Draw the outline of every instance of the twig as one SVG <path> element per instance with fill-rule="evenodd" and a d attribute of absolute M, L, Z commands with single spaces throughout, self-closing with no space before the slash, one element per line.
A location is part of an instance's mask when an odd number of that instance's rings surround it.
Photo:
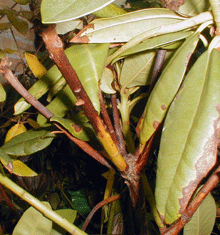
<path fill-rule="evenodd" d="M 101 90 L 100 90 L 99 94 L 99 98 L 101 106 L 101 112 L 105 123 L 113 140 L 116 144 L 117 143 L 117 139 L 115 131 L 110 118 L 107 110 L 103 96 Z"/>
<path fill-rule="evenodd" d="M 99 209 L 105 205 L 112 202 L 117 200 L 121 198 L 119 197 L 122 195 L 118 194 L 120 195 L 115 195 L 108 198 L 102 201 L 95 206 L 87 217 L 82 227 L 82 230 L 85 231 L 89 223 L 94 215 L 97 211 Z"/>
<path fill-rule="evenodd" d="M 114 124 L 116 132 L 117 138 L 118 139 L 121 153 L 124 155 L 128 152 L 126 152 L 125 142 L 123 137 L 122 128 L 121 128 L 119 112 L 117 106 L 117 98 L 116 94 L 112 94 L 111 96 L 112 106 L 113 114 Z"/>
<path fill-rule="evenodd" d="M 9 198 L 7 194 L 2 186 L 1 182 L 0 184 L 0 193 L 8 206 L 10 208 L 15 211 L 18 209 L 14 206 L 14 205 Z"/>
<path fill-rule="evenodd" d="M 220 174 L 219 176 L 220 170 L 220 166 L 217 167 L 217 168 L 212 174 L 207 181 L 199 191 L 196 196 L 189 205 L 186 209 L 184 213 L 182 215 L 180 219 L 171 226 L 165 230 L 162 230 L 161 233 L 163 235 L 173 235 L 177 234 L 182 230 L 186 223 L 188 223 L 195 212 L 198 208 L 199 206 L 206 197 L 213 189 L 218 183 L 220 180 Z"/>
<path fill-rule="evenodd" d="M 209 0 L 210 4 L 212 8 L 212 12 L 214 17 L 214 21 L 216 25 L 217 36 L 218 35 L 220 35 L 220 4 L 219 0 Z"/>
<path fill-rule="evenodd" d="M 156 82 L 159 77 L 163 67 L 164 63 L 167 50 L 161 49 L 160 48 L 157 52 L 155 60 L 153 69 L 151 79 L 150 90 L 151 92 Z"/>
<path fill-rule="evenodd" d="M 53 124 L 58 128 L 71 140 L 77 145 L 85 152 L 93 158 L 99 162 L 103 165 L 109 168 L 109 169 L 113 169 L 113 168 L 105 158 L 99 153 L 94 149 L 86 142 L 78 139 L 72 136 L 71 134 L 58 124 L 54 122 Z"/>
<path fill-rule="evenodd" d="M 0 67 L 0 73 L 3 74 L 3 75 L 10 85 L 20 94 L 34 107 L 44 116 L 48 119 L 49 119 L 54 115 L 43 105 L 34 97 L 29 93 L 19 81 L 9 68 L 10 66 L 10 62 L 9 62 L 7 57 L 5 57 L 1 60 Z"/>

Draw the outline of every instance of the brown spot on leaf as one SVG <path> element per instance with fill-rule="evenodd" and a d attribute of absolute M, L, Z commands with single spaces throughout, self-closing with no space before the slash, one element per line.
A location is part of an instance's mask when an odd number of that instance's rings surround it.
<path fill-rule="evenodd" d="M 93 28 L 94 30 L 94 24 L 90 24 L 88 25 L 84 28 L 75 36 L 70 40 L 70 42 L 79 43 L 89 43 L 90 40 L 89 40 L 88 36 L 80 36 L 89 28 Z"/>
<path fill-rule="evenodd" d="M 160 124 L 158 121 L 154 121 L 153 124 L 154 129 L 157 129 Z"/>
<path fill-rule="evenodd" d="M 204 146 L 202 155 L 195 164 L 196 178 L 192 180 L 191 181 L 186 187 L 182 189 L 183 194 L 183 198 L 179 199 L 180 209 L 179 213 L 182 214 L 186 208 L 193 194 L 201 182 L 215 165 L 217 161 L 217 157 L 219 142 L 219 136 L 220 126 L 219 128 L 220 121 L 220 117 L 219 117 L 214 121 L 213 126 L 213 133 L 209 138 L 208 137 Z M 219 114 L 220 114 L 220 105 L 217 105 L 216 108 Z"/>
<path fill-rule="evenodd" d="M 73 123 L 72 125 L 76 132 L 79 132 L 83 129 L 81 127 Z"/>
<path fill-rule="evenodd" d="M 163 0 L 165 7 L 171 10 L 178 11 L 180 6 L 184 4 L 186 0 Z"/>
<path fill-rule="evenodd" d="M 162 110 L 166 110 L 166 106 L 164 105 L 162 105 L 161 108 Z"/>

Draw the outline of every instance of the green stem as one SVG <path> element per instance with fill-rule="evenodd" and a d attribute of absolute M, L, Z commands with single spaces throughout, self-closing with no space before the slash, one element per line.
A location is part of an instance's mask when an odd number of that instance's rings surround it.
<path fill-rule="evenodd" d="M 122 89 L 121 93 L 124 93 L 122 94 L 121 95 L 121 99 L 120 110 L 122 121 L 122 130 L 126 144 L 126 146 L 128 150 L 130 153 L 134 153 L 135 151 L 135 147 L 134 140 L 132 136 L 132 134 L 130 128 L 130 114 L 129 99 L 130 93 L 128 89 Z"/>
<path fill-rule="evenodd" d="M 212 12 L 214 17 L 215 25 L 216 23 L 216 29 L 218 36 L 220 33 L 220 4 L 219 0 L 209 0 L 210 4 L 212 8 Z"/>
<path fill-rule="evenodd" d="M 209 12 L 204 12 L 194 17 L 184 20 L 183 21 L 178 23 L 161 26 L 147 31 L 133 38 L 124 45 L 113 54 L 108 57 L 105 64 L 109 64 L 122 53 L 132 47 L 140 43 L 145 40 L 150 39 L 148 38 L 155 37 L 161 35 L 180 31 L 190 29 L 193 27 L 197 26 L 205 22 L 213 20 L 213 15 Z M 214 0 L 217 1 L 219 0 Z"/>
<path fill-rule="evenodd" d="M 23 189 L 8 178 L 9 177 L 3 176 L 0 172 L 0 183 L 17 195 L 32 206 L 39 211 L 46 217 L 54 222 L 63 228 L 71 234 L 78 235 L 85 235 L 88 234 L 79 229 L 79 228 L 72 224 L 64 218 L 63 218 L 43 204 L 37 199 Z"/>
<path fill-rule="evenodd" d="M 147 178 L 145 174 L 143 175 L 142 176 L 142 182 L 145 195 L 150 205 L 153 216 L 159 228 L 164 228 L 165 226 L 162 222 L 159 215 L 157 210 L 156 208 L 156 204 L 153 193 L 150 186 Z"/>

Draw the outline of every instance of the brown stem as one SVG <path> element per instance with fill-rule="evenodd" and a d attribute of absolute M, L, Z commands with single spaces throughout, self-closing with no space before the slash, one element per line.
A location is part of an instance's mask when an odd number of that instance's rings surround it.
<path fill-rule="evenodd" d="M 116 94 L 112 94 L 111 97 L 113 113 L 114 124 L 116 132 L 117 138 L 118 139 L 121 153 L 124 155 L 128 152 L 126 152 L 125 142 L 123 136 L 122 130 L 120 122 L 120 117 L 119 112 L 117 106 L 117 98 Z"/>
<path fill-rule="evenodd" d="M 78 100 L 76 104 L 81 105 L 86 115 L 90 121 L 93 127 L 96 132 L 98 138 L 101 143 L 111 159 L 111 160 L 120 171 L 125 171 L 128 167 L 123 157 L 120 153 L 114 141 L 113 141 L 102 120 L 93 106 L 78 77 L 75 71 L 72 67 L 65 53 L 63 48 L 63 44 L 61 40 L 57 34 L 54 26 L 51 25 L 45 29 L 42 34 L 43 39 L 45 44 L 47 48 L 51 59 L 53 59 L 55 63 L 66 80 L 68 84 Z"/>
<path fill-rule="evenodd" d="M 87 217 L 83 225 L 81 230 L 85 231 L 89 223 L 94 215 L 97 211 L 99 209 L 105 205 L 112 202 L 117 200 L 121 198 L 119 197 L 122 195 L 118 194 L 120 195 L 115 195 L 108 198 L 102 201 L 95 206 Z"/>
<path fill-rule="evenodd" d="M 75 71 L 72 67 L 68 59 L 65 54 L 62 41 L 57 34 L 54 26 L 52 25 L 51 25 L 45 29 L 42 34 L 42 37 L 45 44 L 48 50 L 50 57 L 55 63 L 66 80 L 71 89 L 75 95 L 78 101 L 76 105 L 81 105 L 83 108 L 86 115 L 91 122 L 94 128 L 97 133 L 100 132 L 100 128 L 98 123 L 102 123 L 98 114 L 83 87 Z"/>
<path fill-rule="evenodd" d="M 205 198 L 213 189 L 218 183 L 220 180 L 220 174 L 219 176 L 220 170 L 220 166 L 218 166 L 216 170 L 215 170 L 207 181 L 199 191 L 196 196 L 189 205 L 186 209 L 184 213 L 182 215 L 180 219 L 171 226 L 168 228 L 162 231 L 161 232 L 162 235 L 173 235 L 177 234 L 182 230 L 186 223 L 190 221 L 191 218 L 202 202 Z"/>
<path fill-rule="evenodd" d="M 154 138 L 156 131 L 145 146 L 143 151 L 139 156 L 139 150 L 138 148 L 135 154 L 137 158 L 138 156 L 137 162 L 135 164 L 136 166 L 135 167 L 137 174 L 141 174 L 141 173 L 146 165 L 148 160 L 151 148 L 153 143 Z"/>
<path fill-rule="evenodd" d="M 103 96 L 101 90 L 99 93 L 99 98 L 101 106 L 101 111 L 105 124 L 106 124 L 110 134 L 114 142 L 117 143 L 117 139 L 114 128 L 113 126 L 107 110 Z"/>
<path fill-rule="evenodd" d="M 44 116 L 48 119 L 49 119 L 54 115 L 44 106 L 34 97 L 29 93 L 19 81 L 9 68 L 10 67 L 10 63 L 7 57 L 5 57 L 1 60 L 0 67 L 0 73 L 3 74 L 3 75 L 10 85 L 20 94 L 34 107 Z"/>
<path fill-rule="evenodd" d="M 163 68 L 164 63 L 167 50 L 161 49 L 160 48 L 157 52 L 155 60 L 153 69 L 151 79 L 150 90 L 151 92 L 160 75 Z"/>
<path fill-rule="evenodd" d="M 54 122 L 53 124 L 59 129 L 71 140 L 77 145 L 85 152 L 96 160 L 110 169 L 114 169 L 113 168 L 105 158 L 99 153 L 94 149 L 86 142 L 78 139 L 74 137 L 67 131 L 58 124 Z"/>

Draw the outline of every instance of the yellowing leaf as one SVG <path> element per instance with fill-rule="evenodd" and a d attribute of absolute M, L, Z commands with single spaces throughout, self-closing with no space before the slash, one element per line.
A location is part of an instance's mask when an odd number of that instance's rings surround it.
<path fill-rule="evenodd" d="M 22 133 L 27 131 L 26 127 L 22 124 L 20 123 L 15 124 L 12 128 L 11 126 L 10 130 L 7 132 L 6 136 L 5 141 L 5 143 L 12 139 L 14 137 Z"/>
<path fill-rule="evenodd" d="M 43 66 L 35 55 L 25 52 L 25 58 L 28 64 L 28 65 L 33 73 L 35 77 L 40 78 L 47 72 L 46 68 Z"/>
<path fill-rule="evenodd" d="M 35 172 L 31 169 L 25 164 L 19 160 L 14 160 L 12 163 L 13 167 L 13 171 L 10 173 L 12 173 L 16 175 L 26 177 L 30 177 L 37 176 L 37 173 Z"/>

